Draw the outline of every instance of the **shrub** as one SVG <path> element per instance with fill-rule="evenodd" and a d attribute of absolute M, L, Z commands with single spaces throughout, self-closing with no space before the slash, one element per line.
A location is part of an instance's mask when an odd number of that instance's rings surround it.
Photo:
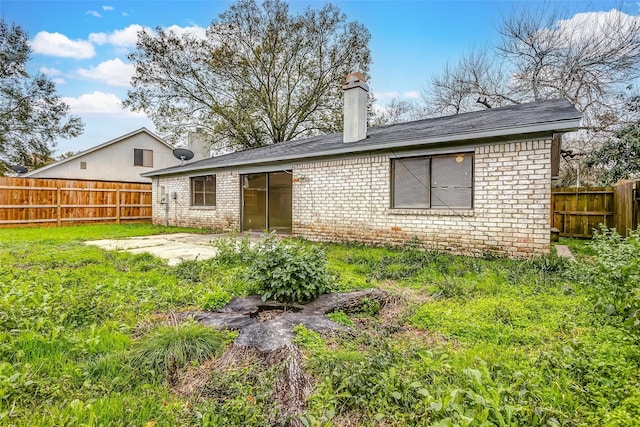
<path fill-rule="evenodd" d="M 191 320 L 176 326 L 161 325 L 149 332 L 132 352 L 132 362 L 134 366 L 151 371 L 156 374 L 165 374 L 171 384 L 175 382 L 177 371 L 189 363 L 204 361 L 221 350 L 225 343 L 221 333 Z"/>
<path fill-rule="evenodd" d="M 623 238 L 613 229 L 608 229 L 604 226 L 596 232 L 590 245 L 596 255 L 594 257 L 594 263 L 590 265 L 582 265 L 575 273 L 583 278 L 586 284 L 592 284 L 597 300 L 596 306 L 609 315 L 621 315 L 634 334 L 640 335 L 640 229 L 631 232 L 628 238 Z"/>
<path fill-rule="evenodd" d="M 256 284 L 259 293 L 263 300 L 271 299 L 282 302 L 307 302 L 326 292 L 331 288 L 332 278 L 327 269 L 327 261 L 325 252 L 319 247 L 314 245 L 306 245 L 288 240 L 277 240 L 275 235 L 270 235 L 257 244 L 254 250 L 255 258 L 253 265 L 249 268 L 249 276 Z"/>

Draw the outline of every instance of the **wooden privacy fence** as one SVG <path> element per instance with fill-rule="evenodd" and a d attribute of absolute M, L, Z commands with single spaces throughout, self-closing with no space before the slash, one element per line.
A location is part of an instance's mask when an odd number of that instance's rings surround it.
<path fill-rule="evenodd" d="M 152 195 L 151 184 L 74 180 L 27 178 L 0 177 L 0 227 L 33 226 L 58 226 L 75 224 L 96 223 L 150 222 L 152 211 Z"/>
<path fill-rule="evenodd" d="M 640 181 L 623 181 L 611 187 L 583 188 L 556 188 L 552 190 L 551 207 L 552 222 L 551 226 L 559 230 L 561 236 L 591 238 L 594 229 L 598 229 L 602 223 L 610 228 L 614 228 L 623 236 L 627 236 L 630 230 L 636 229 L 640 221 L 640 210 L 639 206 L 640 190 Z"/>

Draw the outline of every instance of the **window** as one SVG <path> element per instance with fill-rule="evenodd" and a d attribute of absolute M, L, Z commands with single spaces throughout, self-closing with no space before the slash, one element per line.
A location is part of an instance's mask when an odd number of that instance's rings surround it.
<path fill-rule="evenodd" d="M 471 209 L 473 202 L 473 153 L 459 153 L 454 155 L 428 156 L 392 159 L 392 208 L 423 209 Z"/>
<path fill-rule="evenodd" d="M 134 166 L 138 166 L 151 167 L 153 166 L 153 150 L 141 149 L 134 149 Z"/>
<path fill-rule="evenodd" d="M 216 206 L 216 179 L 215 175 L 208 175 L 191 178 L 191 206 Z"/>
<path fill-rule="evenodd" d="M 80 169 L 87 169 L 87 166 L 86 162 L 82 161 L 81 163 L 80 161 Z"/>

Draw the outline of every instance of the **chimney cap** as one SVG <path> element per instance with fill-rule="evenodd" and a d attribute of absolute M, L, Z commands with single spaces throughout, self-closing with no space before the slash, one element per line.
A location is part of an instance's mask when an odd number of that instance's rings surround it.
<path fill-rule="evenodd" d="M 365 83 L 365 79 L 363 75 L 359 72 L 351 72 L 353 73 L 349 73 L 346 77 L 345 83 L 347 84 L 351 83 L 360 82 Z"/>
<path fill-rule="evenodd" d="M 369 90 L 367 83 L 366 85 L 365 77 L 359 72 L 352 72 L 347 75 L 345 80 L 345 84 L 343 86 L 343 90 L 345 90 L 353 88 L 358 87 L 362 88 L 367 91 Z"/>

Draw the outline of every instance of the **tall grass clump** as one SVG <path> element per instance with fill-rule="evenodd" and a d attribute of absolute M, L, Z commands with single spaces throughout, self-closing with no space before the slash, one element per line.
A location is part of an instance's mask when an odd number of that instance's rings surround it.
<path fill-rule="evenodd" d="M 152 330 L 142 339 L 137 347 L 132 352 L 132 364 L 137 367 L 153 374 L 159 374 L 165 376 L 172 385 L 175 381 L 177 372 L 189 363 L 202 362 L 219 352 L 226 343 L 221 333 L 193 321 L 189 321 L 176 326 L 162 325 Z"/>
<path fill-rule="evenodd" d="M 622 316 L 626 325 L 636 336 L 640 336 L 640 229 L 631 232 L 627 238 L 620 236 L 615 229 L 609 229 L 603 226 L 600 230 L 596 231 L 590 244 L 594 254 L 593 263 L 579 266 L 576 271 L 576 275 L 593 288 L 595 297 L 597 301 L 596 307 L 602 310 L 607 314 Z"/>

